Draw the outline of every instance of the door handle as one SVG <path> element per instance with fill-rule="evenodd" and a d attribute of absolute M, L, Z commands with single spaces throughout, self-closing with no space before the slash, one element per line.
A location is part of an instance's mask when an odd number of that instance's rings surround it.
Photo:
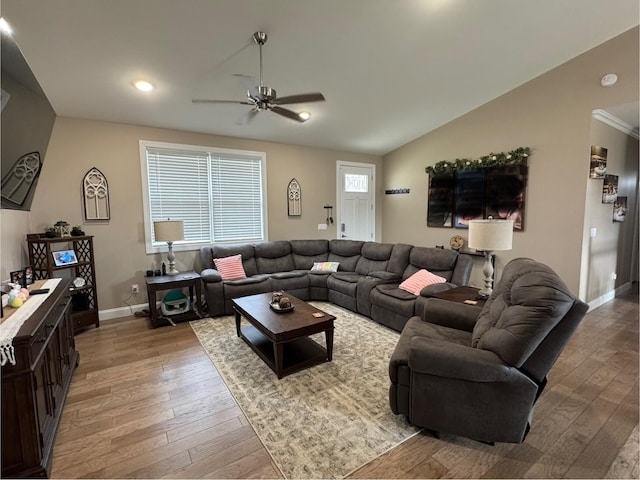
<path fill-rule="evenodd" d="M 345 223 L 341 223 L 341 232 L 345 232 Z"/>

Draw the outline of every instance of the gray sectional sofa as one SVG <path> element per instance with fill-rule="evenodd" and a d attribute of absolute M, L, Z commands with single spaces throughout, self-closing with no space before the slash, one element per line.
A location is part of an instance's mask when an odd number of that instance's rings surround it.
<path fill-rule="evenodd" d="M 233 313 L 231 299 L 243 296 L 278 290 L 284 290 L 303 300 L 321 300 L 328 301 L 368 317 L 400 332 L 410 317 L 421 314 L 424 300 L 440 291 L 468 284 L 473 264 L 472 257 L 450 250 L 408 245 L 335 239 L 330 239 L 261 242 L 253 244 L 211 245 L 200 249 L 201 273 L 209 315 L 213 317 Z M 417 296 L 398 288 L 399 284 L 420 269 L 425 269 L 445 278 L 447 282 L 425 287 Z M 241 254 L 243 267 L 247 278 L 225 281 L 215 268 L 214 259 L 227 257 Z M 315 262 L 339 262 L 338 272 L 310 270 Z"/>

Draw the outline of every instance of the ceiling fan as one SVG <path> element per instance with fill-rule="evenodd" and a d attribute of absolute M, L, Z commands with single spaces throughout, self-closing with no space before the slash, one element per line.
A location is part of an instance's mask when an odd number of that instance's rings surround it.
<path fill-rule="evenodd" d="M 260 76 L 259 85 L 255 86 L 251 86 L 250 82 L 256 82 L 251 77 L 244 75 L 236 74 L 234 75 L 242 79 L 244 83 L 248 85 L 246 101 L 222 100 L 200 99 L 193 99 L 192 103 L 229 103 L 236 104 L 249 105 L 253 108 L 248 112 L 240 123 L 247 123 L 253 119 L 258 112 L 263 111 L 270 111 L 296 121 L 303 122 L 309 117 L 304 118 L 298 113 L 280 106 L 283 105 L 288 105 L 292 104 L 325 101 L 324 96 L 320 93 L 310 93 L 287 96 L 278 98 L 275 90 L 263 84 L 263 72 L 262 49 L 267 40 L 267 34 L 263 32 L 255 32 L 252 37 L 255 43 L 259 46 L 260 52 Z"/>

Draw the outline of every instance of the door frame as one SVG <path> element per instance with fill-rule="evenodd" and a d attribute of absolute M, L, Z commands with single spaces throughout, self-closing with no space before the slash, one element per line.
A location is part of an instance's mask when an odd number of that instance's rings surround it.
<path fill-rule="evenodd" d="M 369 241 L 377 241 L 376 216 L 376 165 L 373 163 L 357 162 L 353 162 L 337 160 L 336 164 L 336 238 L 339 239 L 341 231 L 340 227 L 341 223 L 342 202 L 343 198 L 341 184 L 341 178 L 340 173 L 341 167 L 365 167 L 370 169 L 371 175 L 369 191 L 371 195 L 371 209 L 373 232 L 373 238 Z"/>

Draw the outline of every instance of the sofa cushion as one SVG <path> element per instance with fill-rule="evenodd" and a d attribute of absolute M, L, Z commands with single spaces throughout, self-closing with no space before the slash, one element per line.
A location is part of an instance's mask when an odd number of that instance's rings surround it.
<path fill-rule="evenodd" d="M 388 244 L 373 242 L 365 242 L 362 246 L 361 255 L 356 266 L 355 271 L 363 275 L 367 275 L 373 271 L 386 271 L 393 248 L 393 244 Z"/>
<path fill-rule="evenodd" d="M 325 262 L 328 260 L 329 244 L 329 240 L 292 240 L 290 241 L 292 256 L 294 263 L 295 269 L 302 270 L 310 270 L 314 262 Z"/>
<path fill-rule="evenodd" d="M 411 251 L 409 258 L 409 263 L 403 275 L 405 279 L 412 275 L 421 269 L 425 269 L 450 281 L 459 255 L 456 251 L 426 247 L 414 247 Z"/>
<path fill-rule="evenodd" d="M 538 347 L 544 339 L 573 306 L 574 299 L 568 288 L 548 266 L 529 259 L 518 259 L 510 262 L 505 268 L 501 280 L 480 314 L 473 330 L 472 345 L 477 348 L 494 352 L 507 364 L 519 368 Z"/>
<path fill-rule="evenodd" d="M 289 241 L 272 241 L 270 242 L 264 242 L 255 244 L 255 260 L 258 273 L 267 274 L 288 271 L 296 269 L 291 254 L 291 247 Z"/>
<path fill-rule="evenodd" d="M 446 279 L 432 273 L 425 269 L 421 269 L 402 282 L 399 286 L 399 288 L 411 293 L 415 295 L 419 295 L 423 288 L 430 285 L 446 282 Z"/>
<path fill-rule="evenodd" d="M 353 298 L 354 302 L 355 301 L 358 283 L 358 279 L 362 278 L 362 276 L 353 272 L 336 272 L 331 274 L 327 280 L 327 287 L 331 290 L 335 291 Z"/>
<path fill-rule="evenodd" d="M 246 276 L 250 277 L 258 273 L 257 270 L 254 257 L 255 253 L 253 244 L 238 244 L 234 245 L 213 245 L 211 248 L 211 254 L 212 258 L 222 258 L 240 254 L 242 257 L 242 263 Z M 210 267 L 216 267 L 213 263 Z"/>
<path fill-rule="evenodd" d="M 311 268 L 312 271 L 318 271 L 337 272 L 339 267 L 339 262 L 314 262 L 313 266 Z"/>
<path fill-rule="evenodd" d="M 275 290 L 289 290 L 308 289 L 310 283 L 308 273 L 307 271 L 294 270 L 294 271 L 274 273 L 270 275 L 272 288 Z"/>
<path fill-rule="evenodd" d="M 328 260 L 341 263 L 339 269 L 341 271 L 354 272 L 359 259 L 362 246 L 365 242 L 352 240 L 333 239 L 329 241 L 329 255 Z"/>
<path fill-rule="evenodd" d="M 400 289 L 397 285 L 388 284 L 377 285 L 375 290 L 379 291 L 380 294 L 395 298 L 401 300 L 415 300 L 416 296 L 409 292 L 405 290 Z M 379 303 L 378 301 L 374 303 Z"/>
<path fill-rule="evenodd" d="M 240 254 L 222 258 L 214 258 L 213 261 L 223 281 L 242 279 L 246 277 L 242 262 L 242 258 Z"/>
<path fill-rule="evenodd" d="M 359 274 L 352 272 L 337 272 L 332 275 L 334 279 L 349 283 L 357 283 L 360 278 L 362 278 L 363 277 Z"/>

